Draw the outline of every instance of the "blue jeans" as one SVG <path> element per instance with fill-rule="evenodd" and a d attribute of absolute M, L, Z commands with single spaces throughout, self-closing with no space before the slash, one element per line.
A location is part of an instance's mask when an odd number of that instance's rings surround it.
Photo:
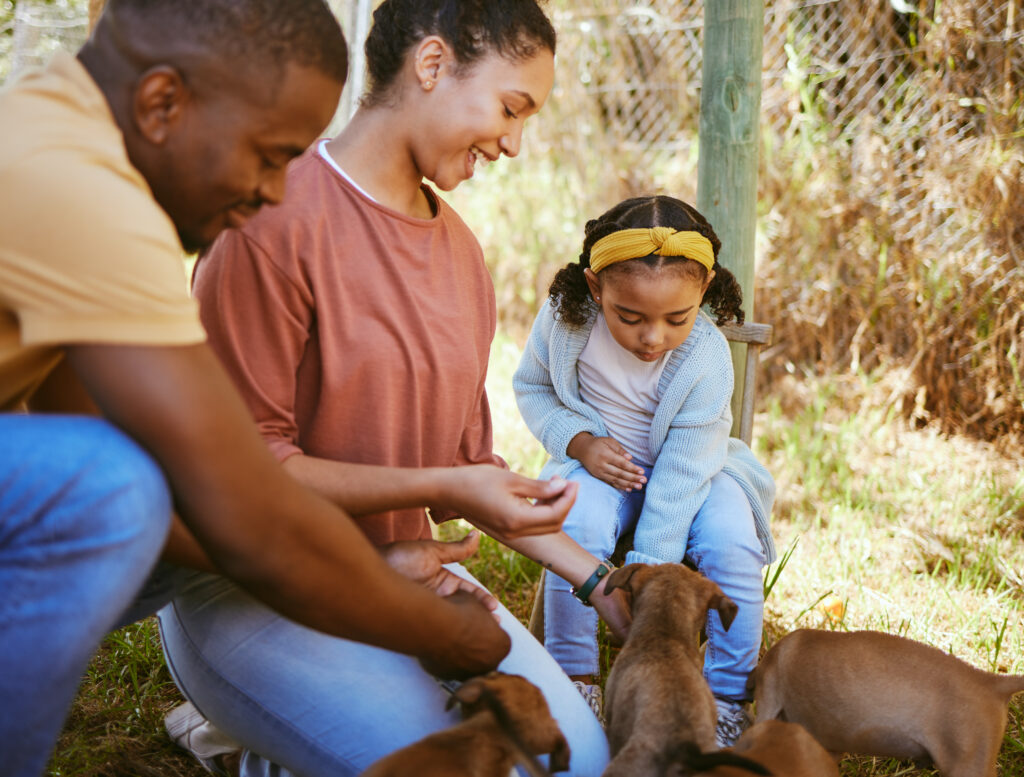
<path fill-rule="evenodd" d="M 0 754 L 0 770 L 8 777 L 36 777 L 42 773 L 89 660 L 104 635 L 113 628 L 144 583 L 162 549 L 170 524 L 171 498 L 160 468 L 138 445 L 106 421 L 71 416 L 0 414 Z"/>
<path fill-rule="evenodd" d="M 196 572 L 172 603 L 158 613 L 167 662 L 181 690 L 213 725 L 243 746 L 242 777 L 261 775 L 357 775 L 382 756 L 459 721 L 458 711 L 445 709 L 449 693 L 410 656 L 319 633 L 287 620 L 248 596 L 229 580 Z M 585 701 L 551 657 L 507 609 L 499 607 L 501 623 L 512 639 L 512 651 L 499 667 L 502 671 L 523 675 L 540 687 L 572 750 L 570 774 L 598 776 L 609 761 L 606 735 Z M 359 596 L 358 581 L 352 581 L 351 589 L 338 591 L 338 596 Z M 472 579 L 459 565 L 448 565 L 452 571 Z"/>
<path fill-rule="evenodd" d="M 763 603 L 762 569 L 765 561 L 748 500 L 740 487 L 728 474 L 720 473 L 712 478 L 710 494 L 693 520 L 687 544 L 686 558 L 738 605 L 738 612 L 728 632 L 723 628 L 717 612 L 709 612 L 704 674 L 714 695 L 725 699 L 742 700 L 747 697 L 746 680 L 756 664 L 762 635 Z M 568 478 L 581 483 L 577 498 L 562 529 L 593 555 L 606 559 L 613 551 L 618 538 L 635 527 L 644 503 L 644 490 L 626 493 L 596 478 L 580 466 Z M 597 613 L 576 600 L 567 581 L 548 571 L 545 586 L 545 645 L 569 676 L 597 674 L 598 670 Z M 650 479 L 651 469 L 645 466 L 645 475 Z"/>

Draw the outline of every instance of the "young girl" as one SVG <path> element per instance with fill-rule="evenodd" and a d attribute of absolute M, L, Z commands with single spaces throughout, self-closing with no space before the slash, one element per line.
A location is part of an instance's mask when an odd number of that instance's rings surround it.
<path fill-rule="evenodd" d="M 709 306 L 720 323 L 743 320 L 740 289 L 733 275 L 716 263 L 720 242 L 707 220 L 691 206 L 665 195 L 628 199 L 587 224 L 581 258 L 557 272 L 513 380 L 518 404 L 526 423 L 552 457 L 541 477 L 557 474 L 579 483 L 578 497 L 562 529 L 598 559 L 608 558 L 622 534 L 636 531 L 626 562 L 661 563 L 689 560 L 739 605 L 738 615 L 727 632 L 715 612 L 709 615 L 704 673 L 719 705 L 718 739 L 721 746 L 731 745 L 745 725 L 746 680 L 757 659 L 762 627 L 762 567 L 775 556 L 768 524 L 774 493 L 773 479 L 743 443 L 730 437 L 733 375 L 729 344 L 700 306 Z M 546 647 L 594 705 L 600 705 L 600 690 L 593 681 L 598 668 L 597 616 L 586 599 L 606 569 L 602 564 L 588 580 L 576 580 L 579 592 L 549 570 L 545 586 Z"/>

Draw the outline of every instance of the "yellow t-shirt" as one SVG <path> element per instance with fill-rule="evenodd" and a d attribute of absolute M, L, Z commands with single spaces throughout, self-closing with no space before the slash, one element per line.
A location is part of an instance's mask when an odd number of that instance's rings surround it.
<path fill-rule="evenodd" d="M 0 93 L 0 409 L 12 409 L 29 396 L 63 356 L 63 345 L 90 343 L 149 345 L 181 345 L 202 342 L 205 338 L 195 303 L 188 294 L 181 244 L 171 220 L 154 199 L 146 181 L 128 160 L 122 135 L 98 86 L 75 57 L 59 52 L 47 68 L 24 75 Z"/>

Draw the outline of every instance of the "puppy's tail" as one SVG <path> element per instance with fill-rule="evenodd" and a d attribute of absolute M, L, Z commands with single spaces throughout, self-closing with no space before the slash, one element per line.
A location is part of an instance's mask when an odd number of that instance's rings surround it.
<path fill-rule="evenodd" d="M 772 775 L 771 771 L 761 764 L 748 758 L 736 754 L 728 750 L 704 752 L 692 741 L 687 741 L 671 746 L 665 756 L 665 768 L 675 764 L 680 767 L 680 777 L 705 772 L 720 766 L 729 766 L 745 770 L 756 775 Z"/>
<path fill-rule="evenodd" d="M 1008 700 L 1017 693 L 1024 691 L 1024 675 L 1007 675 L 993 674 L 989 676 L 994 678 L 995 688 Z"/>

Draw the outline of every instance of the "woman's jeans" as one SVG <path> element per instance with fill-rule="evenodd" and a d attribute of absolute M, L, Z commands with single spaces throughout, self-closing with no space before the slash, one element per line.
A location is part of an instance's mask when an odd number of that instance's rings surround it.
<path fill-rule="evenodd" d="M 42 774 L 86 666 L 101 639 L 115 626 L 145 582 L 162 549 L 170 526 L 171 498 L 160 468 L 137 444 L 106 421 L 85 417 L 46 415 L 0 414 L 0 771 L 7 777 L 37 777 Z"/>
<path fill-rule="evenodd" d="M 715 697 L 742 701 L 747 698 L 746 681 L 757 662 L 762 633 L 763 603 L 762 569 L 765 561 L 748 500 L 740 487 L 728 474 L 720 473 L 712 478 L 709 496 L 692 521 L 685 557 L 704 575 L 718 584 L 726 595 L 738 605 L 738 612 L 728 632 L 724 629 L 716 611 L 708 615 L 704 674 Z M 634 528 L 643 507 L 645 491 L 624 492 L 596 478 L 580 467 L 568 476 L 581 484 L 577 498 L 562 529 L 597 558 L 610 557 L 620 536 Z M 598 673 L 597 613 L 577 600 L 566 581 L 548 571 L 545 583 L 545 645 L 569 676 L 589 675 Z M 649 480 L 652 471 L 645 466 L 645 474 Z M 655 520 L 655 516 L 644 515 L 645 520 Z"/>
<path fill-rule="evenodd" d="M 181 690 L 215 727 L 245 747 L 241 773 L 245 777 L 260 775 L 357 775 L 382 756 L 459 721 L 457 709 L 446 709 L 450 694 L 411 657 L 313 631 L 287 620 L 248 596 L 229 580 L 196 572 L 172 603 L 158 613 L 167 661 Z M 585 701 L 547 652 L 506 608 L 498 607 L 502 626 L 512 637 L 512 651 L 499 668 L 505 672 L 521 674 L 540 687 L 572 750 L 571 775 L 601 775 L 608 761 L 605 733 Z M 337 596 L 360 596 L 359 581 L 353 579 L 349 587 L 338 591 Z M 452 571 L 472 579 L 459 565 L 448 565 Z"/>

